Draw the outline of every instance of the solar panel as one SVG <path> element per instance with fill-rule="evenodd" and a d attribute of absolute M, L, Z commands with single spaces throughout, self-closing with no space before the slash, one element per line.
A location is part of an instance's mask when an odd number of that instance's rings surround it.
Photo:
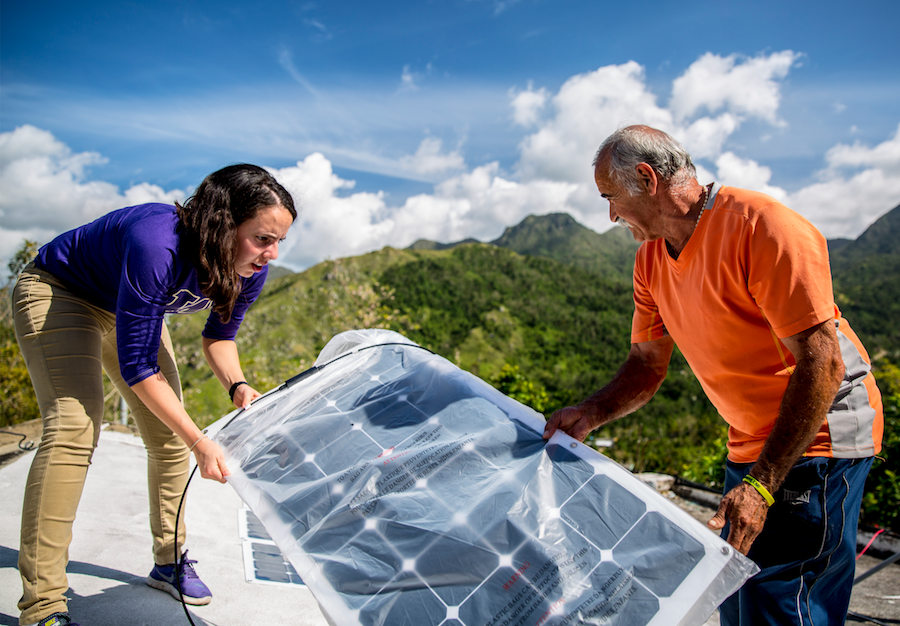
<path fill-rule="evenodd" d="M 264 526 L 257 516 L 245 506 L 238 510 L 238 518 L 244 565 L 245 577 L 248 582 L 275 585 L 284 585 L 296 587 L 301 587 L 305 586 L 293 566 L 285 558 L 275 543 L 268 534 Z"/>
<path fill-rule="evenodd" d="M 223 446 L 232 475 L 229 480 L 319 602 L 325 616 L 335 624 L 426 624 L 497 626 L 589 623 L 635 626 L 702 623 L 715 607 L 755 572 L 755 565 L 616 463 L 560 432 L 545 443 L 541 416 L 440 357 L 389 331 L 353 331 L 336 336 L 324 349 L 313 371 L 228 417 L 215 439 Z"/>

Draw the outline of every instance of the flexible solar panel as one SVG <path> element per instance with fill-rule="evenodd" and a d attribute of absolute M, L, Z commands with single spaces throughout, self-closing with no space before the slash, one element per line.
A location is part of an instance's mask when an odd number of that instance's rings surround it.
<path fill-rule="evenodd" d="M 314 368 L 219 422 L 215 439 L 223 446 L 232 475 L 229 480 L 316 598 L 331 624 L 484 626 L 602 624 L 635 626 L 703 623 L 715 607 L 757 570 L 754 564 L 613 461 L 559 432 L 548 442 L 542 440 L 543 417 L 442 358 L 391 331 L 367 330 L 339 334 L 324 348 Z"/>
<path fill-rule="evenodd" d="M 286 560 L 275 543 L 268 534 L 259 518 L 247 508 L 238 509 L 238 522 L 241 541 L 245 574 L 245 579 L 249 582 L 271 585 L 298 587 L 305 586 L 292 565 Z"/>

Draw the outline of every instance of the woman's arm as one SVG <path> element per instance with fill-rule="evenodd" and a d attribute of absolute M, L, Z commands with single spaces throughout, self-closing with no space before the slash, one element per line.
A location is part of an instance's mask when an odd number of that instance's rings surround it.
<path fill-rule="evenodd" d="M 226 390 L 230 389 L 233 384 L 245 380 L 240 364 L 236 343 L 231 340 L 215 340 L 204 337 L 202 342 L 205 358 L 218 379 Z M 237 386 L 234 395 L 233 402 L 236 408 L 247 408 L 251 401 L 262 395 L 248 384 Z"/>
<path fill-rule="evenodd" d="M 230 473 L 225 462 L 223 450 L 216 443 L 207 438 L 192 420 L 162 373 L 159 372 L 131 386 L 131 388 L 141 400 L 157 417 L 189 446 L 194 446 L 192 450 L 203 478 L 213 479 L 223 483 Z"/>

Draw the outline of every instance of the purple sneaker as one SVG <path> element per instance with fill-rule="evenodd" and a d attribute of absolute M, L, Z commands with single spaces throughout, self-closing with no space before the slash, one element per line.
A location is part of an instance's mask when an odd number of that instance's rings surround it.
<path fill-rule="evenodd" d="M 57 612 L 41 620 L 32 626 L 79 626 L 78 624 L 74 623 L 66 612 Z"/>
<path fill-rule="evenodd" d="M 175 564 L 156 565 L 146 580 L 147 584 L 153 588 L 168 592 L 177 600 L 182 601 L 178 588 L 179 581 L 185 604 L 205 605 L 210 603 L 212 595 L 207 586 L 200 580 L 193 567 L 197 560 L 187 560 L 187 551 L 185 551 L 181 563 L 181 569 L 178 582 L 176 582 Z"/>

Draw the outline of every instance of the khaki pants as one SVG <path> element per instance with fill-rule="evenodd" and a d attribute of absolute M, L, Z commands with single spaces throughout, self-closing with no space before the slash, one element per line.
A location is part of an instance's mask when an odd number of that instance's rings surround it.
<path fill-rule="evenodd" d="M 29 265 L 19 278 L 13 293 L 16 335 L 34 386 L 43 421 L 43 435 L 26 481 L 18 565 L 23 584 L 23 595 L 18 605 L 22 624 L 34 623 L 58 611 L 66 611 L 68 547 L 72 537 L 72 526 L 91 458 L 98 441 L 103 411 L 102 368 L 127 402 L 147 450 L 151 530 L 155 563 L 164 564 L 174 562 L 175 520 L 178 505 L 187 480 L 190 454 L 186 445 L 145 406 L 122 379 L 117 358 L 115 315 L 71 293 L 55 276 Z M 180 383 L 169 333 L 164 325 L 157 362 L 170 385 L 181 399 Z M 178 529 L 178 546 L 185 545 L 184 510 Z"/>

